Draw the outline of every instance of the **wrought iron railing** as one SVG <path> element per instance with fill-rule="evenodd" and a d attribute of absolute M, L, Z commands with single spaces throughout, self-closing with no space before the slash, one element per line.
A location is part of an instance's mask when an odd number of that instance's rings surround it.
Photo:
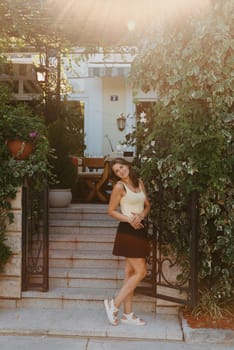
<path fill-rule="evenodd" d="M 169 244 L 163 240 L 160 221 L 156 224 L 152 222 L 149 223 L 149 233 L 151 248 L 151 253 L 148 259 L 148 273 L 141 286 L 137 288 L 137 292 L 169 301 L 190 306 L 194 306 L 197 302 L 198 286 L 198 242 L 199 226 L 198 203 L 198 194 L 194 191 L 190 196 L 187 205 L 187 228 L 188 246 L 187 253 L 182 257 L 174 253 Z"/>
<path fill-rule="evenodd" d="M 41 186 L 35 186 L 35 177 L 25 179 L 23 187 L 22 205 L 22 285 L 22 290 L 29 290 L 48 291 L 48 189 L 46 179 L 37 174 Z"/>

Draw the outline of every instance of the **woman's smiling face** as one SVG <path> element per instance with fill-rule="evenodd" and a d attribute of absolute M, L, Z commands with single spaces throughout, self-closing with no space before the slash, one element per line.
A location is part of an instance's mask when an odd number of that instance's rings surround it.
<path fill-rule="evenodd" d="M 117 163 L 113 165 L 112 169 L 116 176 L 120 178 L 121 179 L 125 178 L 129 176 L 129 166 L 118 163 Z"/>

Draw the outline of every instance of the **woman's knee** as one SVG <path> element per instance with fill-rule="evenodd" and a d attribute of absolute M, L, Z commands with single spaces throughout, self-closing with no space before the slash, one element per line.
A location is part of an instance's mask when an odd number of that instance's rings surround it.
<path fill-rule="evenodd" d="M 147 274 L 147 270 L 146 266 L 143 266 L 141 270 L 140 269 L 140 273 L 141 279 L 145 278 Z"/>
<path fill-rule="evenodd" d="M 139 280 L 141 280 L 145 277 L 147 273 L 147 269 L 146 265 L 145 260 L 140 259 L 132 259 L 129 265 L 132 269 L 130 270 L 132 271 L 131 274 L 135 274 L 137 275 Z"/>
<path fill-rule="evenodd" d="M 124 270 L 125 274 L 125 278 L 129 278 L 130 277 L 134 274 L 134 270 L 132 266 L 128 263 L 126 263 L 125 268 L 125 272 Z"/>
<path fill-rule="evenodd" d="M 139 280 L 140 280 L 144 279 L 147 273 L 147 269 L 145 265 L 143 265 L 139 267 L 136 272 L 139 278 Z"/>

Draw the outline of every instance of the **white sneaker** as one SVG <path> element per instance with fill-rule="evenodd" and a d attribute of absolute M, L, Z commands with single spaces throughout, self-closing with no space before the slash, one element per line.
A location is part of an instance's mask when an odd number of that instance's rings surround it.
<path fill-rule="evenodd" d="M 114 301 L 112 298 L 111 300 L 105 299 L 104 302 L 104 304 L 108 319 L 111 325 L 118 325 L 118 307 L 117 309 L 114 305 Z"/>

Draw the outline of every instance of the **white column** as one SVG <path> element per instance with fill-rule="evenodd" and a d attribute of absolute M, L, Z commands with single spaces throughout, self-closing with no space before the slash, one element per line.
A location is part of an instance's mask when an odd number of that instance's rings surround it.
<path fill-rule="evenodd" d="M 86 147 L 85 154 L 89 156 L 102 156 L 103 133 L 103 129 L 102 125 L 103 121 L 103 99 L 102 78 L 87 78 L 86 83 L 88 95 L 88 104 L 87 108 L 85 112 L 85 124 L 84 126 Z"/>

